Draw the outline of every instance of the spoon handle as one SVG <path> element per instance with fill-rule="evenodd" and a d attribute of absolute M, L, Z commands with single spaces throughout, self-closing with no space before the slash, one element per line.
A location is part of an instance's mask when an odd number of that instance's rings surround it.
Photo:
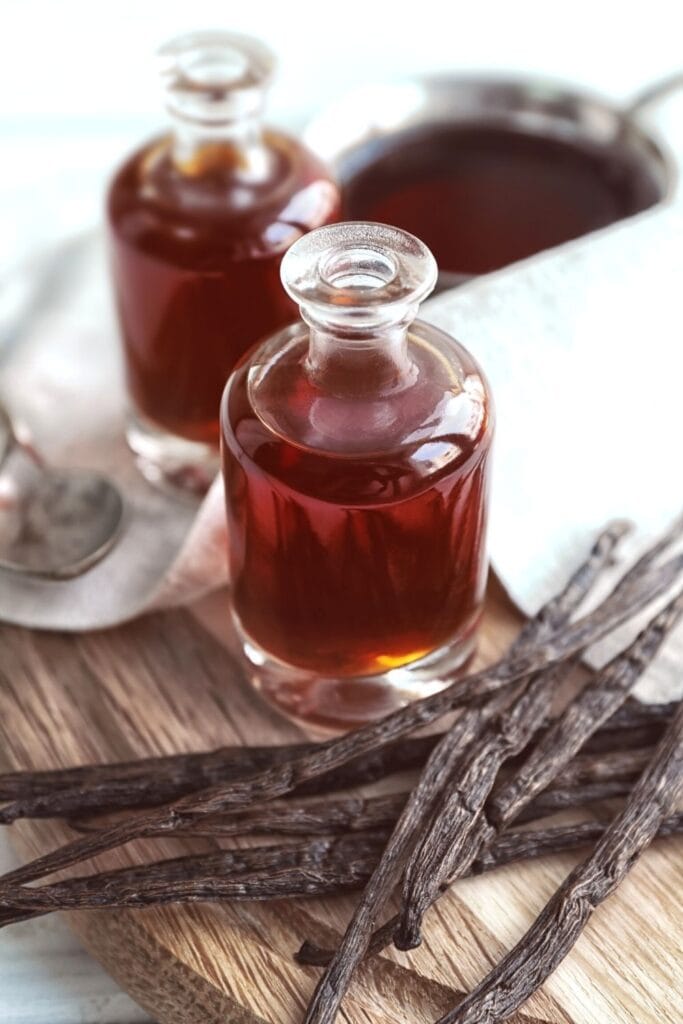
<path fill-rule="evenodd" d="M 17 430 L 6 406 L 0 400 L 0 431 L 5 433 L 4 444 L 0 449 L 0 471 L 14 451 L 18 449 L 32 461 L 37 468 L 42 470 L 46 468 L 45 459 L 29 441 L 20 439 Z"/>

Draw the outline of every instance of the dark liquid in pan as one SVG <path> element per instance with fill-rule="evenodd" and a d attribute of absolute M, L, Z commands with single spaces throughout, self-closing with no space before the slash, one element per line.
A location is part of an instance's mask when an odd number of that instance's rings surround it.
<path fill-rule="evenodd" d="M 386 144 L 372 144 L 354 159 L 355 170 L 345 169 L 345 213 L 349 219 L 368 219 L 396 225 L 417 235 L 432 249 L 442 270 L 468 275 L 486 273 L 605 226 L 650 207 L 662 198 L 662 184 L 644 160 L 628 148 L 600 149 L 488 126 L 448 127 L 432 126 L 409 132 Z"/>

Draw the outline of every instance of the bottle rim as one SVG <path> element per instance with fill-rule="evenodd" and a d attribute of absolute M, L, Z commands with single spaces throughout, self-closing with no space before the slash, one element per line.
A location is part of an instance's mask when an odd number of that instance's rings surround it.
<path fill-rule="evenodd" d="M 264 42 L 249 35 L 219 30 L 211 30 L 178 35 L 162 45 L 157 52 L 157 63 L 166 94 L 167 107 L 172 114 L 193 121 L 209 123 L 225 122 L 257 112 L 263 105 L 265 93 L 272 79 L 276 66 L 276 56 Z"/>
<path fill-rule="evenodd" d="M 393 226 L 374 222 L 351 221 L 323 226 L 303 236 L 292 245 L 283 258 L 281 266 L 281 278 L 285 290 L 304 310 L 308 307 L 326 307 L 345 317 L 386 307 L 404 306 L 417 307 L 434 288 L 438 271 L 435 258 L 427 246 L 413 234 Z"/>

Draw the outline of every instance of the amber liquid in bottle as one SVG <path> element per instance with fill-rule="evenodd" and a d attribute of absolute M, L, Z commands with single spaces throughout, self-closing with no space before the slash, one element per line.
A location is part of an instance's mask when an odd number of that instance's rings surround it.
<path fill-rule="evenodd" d="M 279 268 L 284 251 L 302 234 L 339 216 L 338 190 L 321 162 L 294 138 L 261 128 L 256 109 L 264 84 L 243 79 L 255 57 L 248 51 L 238 69 L 242 77 L 234 81 L 232 64 L 222 68 L 218 58 L 239 57 L 245 41 L 218 33 L 187 38 L 174 43 L 170 109 L 177 119 L 175 131 L 135 152 L 116 173 L 108 195 L 111 261 L 134 424 L 129 436 L 137 452 L 145 456 L 145 436 L 174 439 L 214 449 L 219 441 L 218 413 L 221 393 L 231 369 L 250 346 L 292 320 L 296 309 L 279 284 Z M 212 105 L 210 89 L 216 74 L 222 75 L 223 107 Z M 199 75 L 203 60 L 210 63 L 209 85 Z M 240 99 L 251 88 L 246 106 Z"/>
<path fill-rule="evenodd" d="M 225 454 L 226 485 L 232 495 L 229 529 L 234 598 L 245 631 L 280 660 L 323 674 L 361 675 L 379 673 L 413 662 L 446 644 L 454 633 L 468 637 L 476 627 L 483 591 L 484 511 L 486 507 L 487 467 L 480 445 L 490 428 L 484 416 L 473 431 L 467 422 L 468 402 L 462 400 L 462 424 L 449 424 L 454 433 L 440 434 L 428 443 L 435 451 L 425 451 L 422 440 L 393 453 L 320 454 L 273 435 L 257 416 L 249 402 L 246 369 L 241 368 L 232 387 L 228 412 L 232 433 L 245 447 Z M 316 397 L 302 388 L 294 400 L 313 405 Z M 355 421 L 358 414 L 352 402 L 338 411 Z M 434 465 L 441 454 L 454 455 L 441 470 Z"/>
<path fill-rule="evenodd" d="M 476 362 L 453 340 L 424 324 L 379 329 L 375 339 L 317 337 L 302 324 L 280 334 L 235 371 L 227 387 L 221 414 L 233 606 L 248 655 L 257 666 L 267 656 L 274 670 L 252 672 L 260 688 L 285 711 L 327 725 L 351 725 L 383 713 L 407 698 L 426 692 L 442 666 L 454 667 L 471 655 L 486 582 L 485 535 L 492 412 L 486 383 Z M 349 311 L 343 303 L 363 302 L 372 291 L 341 283 L 335 313 Z M 339 235 L 328 229 L 315 233 L 334 242 Z M 425 285 L 407 284 L 409 309 L 415 302 L 409 291 Z M 384 242 L 384 228 L 370 240 Z M 394 684 L 386 674 L 405 675 Z"/>

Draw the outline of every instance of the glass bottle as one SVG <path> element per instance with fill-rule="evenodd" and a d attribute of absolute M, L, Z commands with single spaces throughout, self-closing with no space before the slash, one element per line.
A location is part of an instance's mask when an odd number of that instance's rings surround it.
<path fill-rule="evenodd" d="M 320 228 L 294 243 L 280 267 L 284 288 L 300 307 L 302 320 L 270 337 L 233 371 L 225 390 L 221 411 L 222 453 L 227 509 L 233 614 L 253 681 L 283 712 L 329 727 L 350 727 L 443 686 L 443 675 L 456 669 L 472 655 L 488 572 L 485 550 L 489 453 L 493 428 L 491 397 L 483 373 L 471 355 L 449 335 L 415 318 L 419 304 L 433 288 L 438 270 L 429 249 L 407 232 L 380 224 L 353 222 Z"/>
<path fill-rule="evenodd" d="M 311 229 L 338 218 L 339 192 L 324 165 L 297 140 L 262 126 L 261 115 L 274 64 L 271 52 L 256 39 L 221 31 L 184 35 L 161 48 L 160 58 L 172 131 L 135 151 L 118 170 L 109 189 L 107 206 L 112 268 L 124 353 L 131 412 L 127 436 L 147 475 L 156 480 L 165 478 L 190 489 L 203 490 L 217 469 L 220 395 L 233 365 L 253 343 L 292 320 L 296 310 L 279 285 L 280 258 L 292 242 Z"/>

